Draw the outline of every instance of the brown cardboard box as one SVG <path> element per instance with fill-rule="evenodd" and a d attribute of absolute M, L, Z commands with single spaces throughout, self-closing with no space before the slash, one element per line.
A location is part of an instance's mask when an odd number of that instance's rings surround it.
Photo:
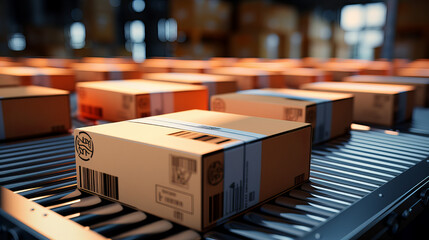
<path fill-rule="evenodd" d="M 315 82 L 327 81 L 331 81 L 332 77 L 329 73 L 323 71 L 318 69 L 308 68 L 293 68 L 287 70 L 282 73 L 285 82 L 285 86 L 289 88 L 298 88 L 303 84 Z"/>
<path fill-rule="evenodd" d="M 15 85 L 35 85 L 48 87 L 70 91 L 75 91 L 75 75 L 73 71 L 68 69 L 54 68 L 42 68 L 20 67 L 10 67 L 8 68 L 2 68 L 0 71 L 0 77 L 4 83 L 12 83 Z"/>
<path fill-rule="evenodd" d="M 25 58 L 20 61 L 26 66 L 33 67 L 40 67 L 38 68 L 45 67 L 68 68 L 71 68 L 73 63 L 74 65 L 77 61 L 73 59 L 55 58 Z"/>
<path fill-rule="evenodd" d="M 50 88 L 35 86 L 22 86 L 16 87 L 0 88 L 0 140 L 10 139 L 57 133 L 66 133 L 71 128 L 71 124 L 69 100 L 69 95 L 67 91 L 59 90 Z"/>
<path fill-rule="evenodd" d="M 175 60 L 173 61 L 172 62 L 172 67 L 171 71 L 173 72 L 184 73 L 207 73 L 211 68 L 212 67 L 211 62 L 203 60 Z M 214 63 L 212 64 L 216 64 L 218 63 Z"/>
<path fill-rule="evenodd" d="M 229 53 L 233 56 L 244 58 L 250 58 L 254 57 L 275 59 L 280 58 L 291 58 L 289 57 L 297 58 L 301 56 L 300 47 L 301 49 L 301 42 L 299 33 L 295 32 L 288 33 L 288 34 L 265 31 L 263 32 L 240 32 L 233 34 L 230 40 Z"/>
<path fill-rule="evenodd" d="M 158 116 L 76 129 L 75 134 L 76 163 L 78 184 L 79 188 L 129 205 L 158 216 L 197 230 L 204 230 L 262 201 L 267 200 L 284 191 L 308 179 L 311 144 L 311 128 L 309 124 L 303 123 L 200 110 L 192 110 Z"/>
<path fill-rule="evenodd" d="M 75 72 L 76 82 L 91 81 L 117 80 L 130 79 L 140 79 L 142 74 L 142 73 L 138 65 L 134 64 L 115 64 L 93 63 L 77 63 L 72 66 Z"/>
<path fill-rule="evenodd" d="M 329 40 L 311 39 L 309 45 L 309 56 L 316 58 L 320 58 L 325 59 L 332 57 L 332 45 L 330 41 Z"/>
<path fill-rule="evenodd" d="M 171 8 L 171 16 L 178 21 L 178 31 L 191 31 L 195 30 L 213 33 L 226 33 L 229 29 L 231 18 L 231 3 L 224 1 L 200 0 L 170 0 Z"/>
<path fill-rule="evenodd" d="M 379 76 L 361 75 L 359 76 L 352 76 L 344 78 L 343 81 L 347 82 L 368 83 L 385 84 L 408 85 L 415 87 L 415 106 L 425 107 L 429 107 L 429 78 L 402 77 L 392 76 Z"/>
<path fill-rule="evenodd" d="M 301 85 L 301 89 L 322 91 L 335 92 L 350 93 L 354 95 L 354 102 L 353 121 L 363 123 L 373 124 L 387 126 L 392 126 L 395 124 L 411 119 L 414 103 L 414 96 L 415 94 L 414 87 L 399 85 L 375 84 L 340 82 L 320 82 Z"/>
<path fill-rule="evenodd" d="M 399 69 L 397 74 L 398 76 L 411 77 L 418 77 L 429 78 L 429 68 L 401 68 L 403 69 Z"/>
<path fill-rule="evenodd" d="M 154 58 L 150 59 L 147 59 L 141 63 L 141 66 L 143 73 L 166 73 L 171 71 L 171 67 L 173 59 L 163 58 Z"/>
<path fill-rule="evenodd" d="M 218 94 L 233 92 L 237 91 L 237 83 L 233 77 L 227 76 L 207 74 L 191 73 L 151 73 L 147 74 L 144 74 L 144 79 L 149 80 L 167 82 L 173 82 L 185 84 L 202 85 L 207 87 L 208 91 L 209 97 L 213 95 Z"/>
<path fill-rule="evenodd" d="M 268 89 L 247 90 L 235 93 L 216 95 L 211 98 L 211 110 L 216 111 L 254 116 L 310 123 L 314 129 L 313 142 L 318 143 L 344 134 L 348 132 L 352 123 L 353 103 L 353 95 L 349 94 L 288 89 Z"/>
<path fill-rule="evenodd" d="M 329 61 L 331 62 L 326 62 L 319 65 L 318 64 L 318 68 L 332 75 L 332 80 L 335 81 L 342 81 L 343 78 L 354 75 L 359 75 L 364 67 L 364 65 L 358 63 L 348 62 L 343 62 Z"/>
<path fill-rule="evenodd" d="M 109 121 L 121 121 L 136 118 L 156 115 L 192 109 L 199 109 L 206 110 L 208 107 L 208 93 L 206 87 L 187 84 L 169 83 L 165 82 L 142 80 L 136 80 L 132 81 L 108 81 L 77 83 L 78 115 L 85 118 L 94 119 L 101 119 Z"/>
<path fill-rule="evenodd" d="M 238 24 L 240 29 L 250 31 L 256 31 L 254 30 L 265 31 L 265 30 L 284 33 L 291 32 L 296 30 L 298 25 L 298 13 L 296 9 L 290 6 L 282 4 L 270 4 L 266 2 L 260 1 L 248 1 L 246 2 L 242 2 L 239 4 L 238 15 Z"/>
<path fill-rule="evenodd" d="M 283 87 L 283 82 L 281 76 L 274 73 L 257 69 L 248 68 L 232 67 L 227 67 L 223 68 L 215 68 L 210 70 L 209 73 L 213 74 L 231 76 L 235 78 L 239 90 L 244 90 L 251 89 L 260 88 L 275 87 L 273 88 Z"/>
<path fill-rule="evenodd" d="M 362 70 L 360 73 L 362 75 L 381 75 L 388 76 L 393 74 L 393 65 L 391 62 L 387 61 L 370 61 Z"/>

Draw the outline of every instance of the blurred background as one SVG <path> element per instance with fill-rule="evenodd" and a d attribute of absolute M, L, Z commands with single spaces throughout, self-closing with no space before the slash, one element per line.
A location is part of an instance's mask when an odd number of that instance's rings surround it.
<path fill-rule="evenodd" d="M 329 58 L 381 59 L 404 58 L 410 59 L 429 58 L 429 13 L 429 1 L 425 0 L 323 0 L 248 1 L 196 0 L 70 0 L 66 1 L 48 0 L 0 0 L 0 55 L 12 57 L 33 56 L 63 58 L 77 58 L 89 56 L 107 57 L 114 56 L 130 56 L 137 62 L 153 57 L 178 57 L 188 59 L 206 59 L 212 57 L 300 58 L 306 57 Z"/>

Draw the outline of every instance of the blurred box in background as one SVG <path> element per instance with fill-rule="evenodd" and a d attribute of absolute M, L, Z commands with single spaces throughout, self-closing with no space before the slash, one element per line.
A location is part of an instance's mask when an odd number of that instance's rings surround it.
<path fill-rule="evenodd" d="M 132 64 L 118 64 L 96 63 L 77 63 L 72 65 L 75 72 L 76 82 L 93 81 L 117 80 L 130 79 L 141 79 L 142 73 L 139 65 L 134 63 Z"/>
<path fill-rule="evenodd" d="M 177 20 L 178 31 L 190 32 L 195 30 L 213 33 L 224 33 L 228 32 L 231 25 L 231 5 L 228 1 L 210 0 L 170 0 L 171 8 L 171 17 Z"/>
<path fill-rule="evenodd" d="M 66 91 L 43 87 L 35 86 L 22 86 L 16 87 L 0 88 L 0 140 L 19 138 L 40 135 L 50 134 L 67 133 L 71 127 L 69 93 Z"/>
<path fill-rule="evenodd" d="M 237 91 L 237 84 L 234 78 L 230 76 L 214 75 L 210 74 L 188 73 L 149 73 L 144 75 L 143 79 L 148 80 L 167 82 L 173 82 L 185 84 L 202 85 L 207 87 L 208 91 L 209 97 L 213 95 L 218 94 L 233 92 Z"/>
<path fill-rule="evenodd" d="M 171 71 L 172 63 L 173 59 L 165 58 L 150 58 L 152 59 L 147 59 L 141 63 L 141 68 L 143 73 L 156 73 L 160 72 L 164 73 L 169 72 Z"/>
<path fill-rule="evenodd" d="M 292 68 L 294 69 L 290 69 L 283 71 L 282 75 L 283 75 L 285 86 L 289 88 L 298 88 L 303 84 L 315 82 L 331 81 L 332 77 L 330 73 L 323 71 L 319 69 L 305 68 Z"/>
<path fill-rule="evenodd" d="M 429 107 L 429 78 L 402 77 L 392 76 L 371 76 L 367 75 L 367 76 L 362 75 L 360 76 L 352 76 L 344 78 L 343 81 L 347 82 L 368 83 L 386 84 L 409 85 L 415 87 L 415 106 L 425 107 Z"/>
<path fill-rule="evenodd" d="M 55 88 L 70 91 L 75 91 L 75 75 L 73 71 L 69 69 L 53 68 L 43 68 L 21 67 L 11 67 L 7 68 L 0 68 L 0 78 L 3 83 L 7 83 L 15 85 L 36 85 Z"/>
<path fill-rule="evenodd" d="M 261 88 L 267 88 L 269 87 L 278 88 L 283 86 L 283 82 L 281 76 L 275 73 L 258 69 L 247 68 L 237 67 L 227 67 L 223 68 L 215 68 L 210 70 L 209 73 L 214 74 L 222 75 L 231 76 L 236 80 L 237 84 L 239 90 L 243 90 Z"/>
<path fill-rule="evenodd" d="M 200 109 L 204 110 L 208 109 L 208 92 L 206 87 L 188 84 L 169 83 L 165 82 L 142 80 L 128 81 L 112 81 L 90 82 L 82 82 L 77 84 L 77 89 L 78 115 L 81 117 L 91 119 L 113 121 L 119 121 L 168 113 L 192 109 Z"/>
<path fill-rule="evenodd" d="M 349 131 L 352 122 L 353 106 L 353 95 L 349 94 L 288 89 L 270 89 L 266 89 L 248 90 L 235 93 L 216 95 L 211 98 L 211 110 L 216 111 L 270 118 L 293 121 L 304 122 L 312 124 L 313 130 L 313 142 L 318 143 L 345 134 Z"/>
<path fill-rule="evenodd" d="M 73 64 L 77 62 L 78 61 L 74 59 L 58 58 L 23 58 L 19 60 L 26 66 L 33 67 L 40 67 L 38 68 L 45 67 L 66 68 L 71 68 Z"/>
<path fill-rule="evenodd" d="M 414 106 L 415 92 L 414 87 L 401 85 L 374 84 L 362 83 L 340 82 L 320 82 L 316 83 L 311 83 L 300 86 L 303 89 L 308 90 L 325 91 L 332 92 L 349 93 L 354 95 L 354 103 L 353 122 L 372 124 L 387 126 L 394 126 L 394 125 L 411 119 Z"/>
<path fill-rule="evenodd" d="M 289 33 L 293 32 L 297 30 L 298 22 L 298 11 L 294 7 L 282 4 L 272 4 L 262 1 L 250 1 L 248 2 L 241 2 L 239 5 L 239 10 L 238 25 L 241 30 L 254 32 L 257 31 L 270 31 L 278 33 Z"/>

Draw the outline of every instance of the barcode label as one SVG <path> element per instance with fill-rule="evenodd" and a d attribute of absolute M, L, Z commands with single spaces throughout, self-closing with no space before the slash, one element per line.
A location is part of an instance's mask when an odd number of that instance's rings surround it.
<path fill-rule="evenodd" d="M 236 213 L 244 208 L 244 200 L 243 198 L 244 194 L 243 190 L 244 192 L 242 181 L 240 181 L 240 184 L 232 183 L 226 191 L 225 200 L 226 198 L 226 205 L 224 209 L 224 215 L 227 215 Z"/>
<path fill-rule="evenodd" d="M 218 136 L 201 133 L 188 131 L 178 131 L 167 135 L 185 138 L 199 141 L 208 142 L 206 143 L 220 144 L 230 142 L 233 140 L 228 138 Z"/>
<path fill-rule="evenodd" d="M 178 220 L 181 221 L 183 221 L 184 217 L 184 214 L 182 212 L 178 211 L 174 211 L 173 213 L 173 217 Z"/>
<path fill-rule="evenodd" d="M 112 198 L 118 200 L 119 197 L 118 192 L 118 177 L 97 171 L 83 167 L 79 166 L 80 186 L 82 188 L 104 196 Z"/>
<path fill-rule="evenodd" d="M 172 154 L 171 159 L 171 175 L 170 173 L 172 183 L 187 187 L 188 185 L 189 179 L 191 178 L 192 174 L 197 172 L 197 165 L 196 160 L 180 156 L 173 156 Z"/>
<path fill-rule="evenodd" d="M 101 107 L 97 107 L 83 104 L 81 104 L 81 110 L 82 112 L 92 116 L 95 116 L 101 118 L 103 116 L 103 112 Z"/>
<path fill-rule="evenodd" d="M 249 193 L 249 202 L 251 202 L 255 200 L 255 191 L 253 191 Z"/>
<path fill-rule="evenodd" d="M 209 197 L 209 221 L 210 223 L 215 221 L 223 217 L 223 198 L 224 193 L 222 192 Z"/>

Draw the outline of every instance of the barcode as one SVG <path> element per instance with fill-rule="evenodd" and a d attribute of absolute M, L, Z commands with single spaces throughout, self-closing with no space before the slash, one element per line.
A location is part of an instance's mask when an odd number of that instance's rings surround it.
<path fill-rule="evenodd" d="M 180 132 L 175 132 L 167 135 L 185 138 L 200 141 L 216 144 L 220 144 L 228 142 L 232 140 L 232 139 L 227 138 L 218 136 L 216 136 L 202 133 L 187 131 L 178 131 Z"/>
<path fill-rule="evenodd" d="M 173 213 L 173 217 L 178 220 L 183 221 L 184 215 L 182 212 L 178 211 L 174 211 Z"/>
<path fill-rule="evenodd" d="M 217 220 L 223 217 L 223 195 L 224 193 L 222 192 L 209 197 L 209 222 L 212 222 Z"/>
<path fill-rule="evenodd" d="M 194 173 L 196 173 L 196 160 L 182 157 L 174 156 L 172 156 L 172 166 L 176 168 L 178 168 L 185 169 Z"/>
<path fill-rule="evenodd" d="M 101 118 L 103 114 L 102 109 L 101 107 L 97 107 L 88 105 L 81 104 L 81 111 L 84 113 L 94 116 L 99 117 Z"/>
<path fill-rule="evenodd" d="M 118 177 L 97 171 L 83 167 L 79 166 L 80 186 L 82 188 L 96 193 L 102 195 L 118 200 Z"/>
<path fill-rule="evenodd" d="M 243 197 L 244 195 L 242 182 L 240 180 L 240 184 L 232 183 L 226 193 L 226 201 L 227 205 L 225 209 L 225 214 L 228 214 L 235 213 L 244 208 L 244 201 Z"/>
<path fill-rule="evenodd" d="M 255 191 L 253 191 L 249 193 L 249 202 L 251 202 L 255 200 Z"/>
<path fill-rule="evenodd" d="M 171 181 L 173 184 L 177 184 L 181 186 L 187 187 L 192 174 L 197 172 L 196 160 L 179 156 L 173 156 L 172 154 L 171 159 L 171 170 L 170 175 Z"/>

